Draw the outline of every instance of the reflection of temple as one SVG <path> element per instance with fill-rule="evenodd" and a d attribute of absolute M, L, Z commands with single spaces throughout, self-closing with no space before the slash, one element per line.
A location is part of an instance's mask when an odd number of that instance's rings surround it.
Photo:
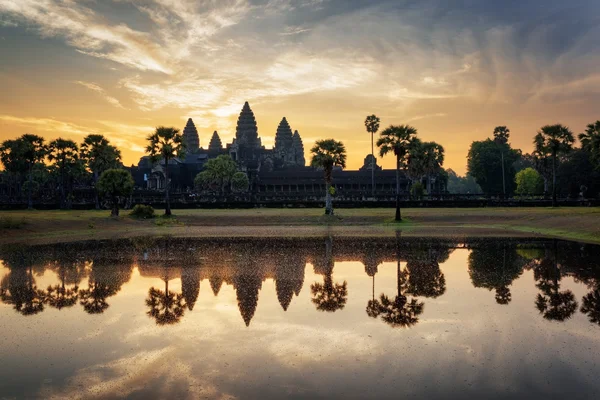
<path fill-rule="evenodd" d="M 194 178 L 203 168 L 207 160 L 227 153 L 237 162 L 239 169 L 247 173 L 252 183 L 251 189 L 256 192 L 278 195 L 300 194 L 307 195 L 322 195 L 324 185 L 322 171 L 306 166 L 305 149 L 300 133 L 292 129 L 285 116 L 281 121 L 275 133 L 275 144 L 271 150 L 262 145 L 255 117 L 247 101 L 241 111 L 237 122 L 235 139 L 224 147 L 217 131 L 213 132 L 208 147 L 201 147 L 200 136 L 191 117 L 182 131 L 187 150 L 185 157 L 169 160 L 169 171 L 172 189 L 181 191 L 192 190 Z M 333 173 L 334 184 L 340 195 L 348 194 L 371 193 L 371 155 L 364 159 L 364 165 L 357 171 L 335 169 Z M 136 166 L 132 166 L 131 171 L 137 187 L 161 190 L 165 188 L 164 162 L 153 164 L 148 157 L 144 155 Z M 396 193 L 395 170 L 382 170 L 375 160 L 376 191 L 381 194 Z M 443 183 L 439 178 L 434 186 L 436 191 L 443 191 Z M 408 181 L 402 176 L 401 188 L 406 188 Z"/>
<path fill-rule="evenodd" d="M 581 302 L 581 310 L 594 323 L 600 320 L 600 254 L 594 246 L 578 246 L 566 243 L 533 243 L 531 250 L 507 241 L 479 240 L 462 243 L 445 240 L 410 238 L 405 239 L 371 238 L 367 241 L 359 238 L 251 239 L 180 239 L 158 238 L 71 244 L 67 246 L 36 246 L 35 250 L 17 247 L 1 250 L 0 257 L 9 272 L 0 281 L 0 300 L 22 314 L 33 315 L 51 307 L 59 309 L 81 306 L 88 314 L 102 313 L 110 307 L 110 298 L 116 295 L 130 278 L 135 264 L 141 276 L 161 279 L 165 284 L 158 286 L 146 302 L 160 311 L 155 318 L 162 323 L 176 323 L 196 306 L 201 285 L 208 285 L 216 297 L 224 284 L 234 288 L 241 319 L 249 326 L 258 308 L 260 292 L 265 280 L 274 280 L 277 299 L 284 311 L 294 306 L 294 297 L 299 295 L 304 285 L 304 274 L 307 263 L 312 264 L 316 273 L 323 277 L 323 283 L 313 296 L 315 308 L 334 311 L 344 305 L 343 283 L 335 281 L 334 262 L 362 260 L 367 275 L 374 278 L 381 262 L 406 262 L 406 267 L 398 270 L 397 292 L 376 301 L 374 288 L 371 302 L 380 301 L 379 307 L 368 307 L 367 313 L 403 326 L 413 325 L 422 309 L 422 300 L 443 296 L 446 289 L 445 278 L 439 267 L 448 257 L 453 248 L 470 248 L 469 271 L 474 286 L 497 291 L 496 299 L 501 305 L 510 302 L 510 285 L 527 267 L 533 270 L 539 294 L 535 305 L 545 319 L 565 320 L 575 313 L 578 305 L 570 292 L 561 287 L 561 278 L 568 276 L 589 287 L 590 291 Z M 39 287 L 35 279 L 47 269 L 56 273 L 56 281 L 48 289 Z M 181 279 L 181 291 L 169 287 L 169 281 Z M 399 317 L 398 310 L 408 310 Z M 413 303 L 410 296 L 420 298 Z"/>

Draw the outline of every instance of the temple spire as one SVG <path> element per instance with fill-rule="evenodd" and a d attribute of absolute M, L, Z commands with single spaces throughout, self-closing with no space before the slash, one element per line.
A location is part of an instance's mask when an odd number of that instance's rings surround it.
<path fill-rule="evenodd" d="M 306 164 L 304 153 L 304 148 L 302 140 L 298 131 L 296 130 L 293 135 L 292 141 L 292 145 L 294 157 L 295 164 L 301 166 L 305 166 Z"/>
<path fill-rule="evenodd" d="M 217 131 L 215 130 L 211 138 L 208 150 L 210 151 L 208 152 L 221 152 L 223 148 L 221 139 L 220 138 Z"/>
<path fill-rule="evenodd" d="M 196 153 L 199 149 L 199 136 L 193 120 L 189 118 L 185 127 L 183 131 L 183 137 L 184 143 L 186 147 L 186 153 Z"/>

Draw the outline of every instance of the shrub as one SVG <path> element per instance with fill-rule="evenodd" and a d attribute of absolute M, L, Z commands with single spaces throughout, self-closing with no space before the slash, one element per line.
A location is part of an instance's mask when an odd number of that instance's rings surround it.
<path fill-rule="evenodd" d="M 413 198 L 417 200 L 421 200 L 423 198 L 424 194 L 424 187 L 421 182 L 417 182 L 412 185 L 410 189 L 410 193 Z"/>
<path fill-rule="evenodd" d="M 138 218 L 147 219 L 152 218 L 155 216 L 153 207 L 152 207 L 148 205 L 139 204 L 134 206 L 134 207 L 130 213 L 131 216 Z"/>

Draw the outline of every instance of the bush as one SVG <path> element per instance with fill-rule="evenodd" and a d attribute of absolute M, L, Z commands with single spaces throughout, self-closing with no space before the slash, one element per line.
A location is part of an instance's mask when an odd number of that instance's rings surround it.
<path fill-rule="evenodd" d="M 416 182 L 411 186 L 410 191 L 411 196 L 416 200 L 420 200 L 423 198 L 424 194 L 424 187 L 421 182 Z"/>
<path fill-rule="evenodd" d="M 152 206 L 139 204 L 134 206 L 134 207 L 130 213 L 131 216 L 138 218 L 147 219 L 154 218 L 155 215 L 154 212 L 155 211 Z"/>

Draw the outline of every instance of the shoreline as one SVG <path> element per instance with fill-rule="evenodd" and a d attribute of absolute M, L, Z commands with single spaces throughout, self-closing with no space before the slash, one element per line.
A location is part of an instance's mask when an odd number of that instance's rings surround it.
<path fill-rule="evenodd" d="M 398 223 L 393 222 L 393 209 L 338 209 L 333 217 L 324 217 L 322 209 L 264 209 L 230 210 L 176 210 L 172 218 L 157 217 L 145 220 L 138 220 L 128 216 L 128 211 L 123 210 L 119 219 L 110 218 L 107 210 L 65 211 L 0 211 L 0 244 L 22 243 L 37 244 L 69 242 L 86 240 L 128 238 L 139 236 L 162 236 L 206 238 L 281 237 L 311 237 L 329 235 L 344 237 L 390 237 L 401 231 L 403 237 L 459 238 L 474 237 L 544 237 L 600 244 L 600 207 L 578 209 L 566 208 L 496 208 L 474 209 L 402 209 L 404 222 Z"/>

